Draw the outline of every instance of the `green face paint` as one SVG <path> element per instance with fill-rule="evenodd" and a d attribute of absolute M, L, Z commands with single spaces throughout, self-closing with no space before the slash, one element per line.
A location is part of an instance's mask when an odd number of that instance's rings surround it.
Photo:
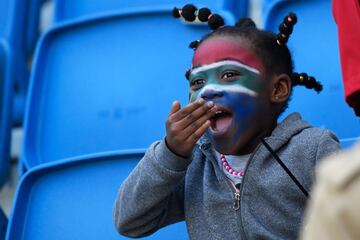
<path fill-rule="evenodd" d="M 192 102 L 201 97 L 202 97 L 203 93 L 210 89 L 217 89 L 223 91 L 237 92 L 240 93 L 247 94 L 250 96 L 256 97 L 261 90 L 263 85 L 260 76 L 259 71 L 248 66 L 235 61 L 230 60 L 226 60 L 196 68 L 191 72 L 189 77 L 190 87 L 190 102 Z"/>

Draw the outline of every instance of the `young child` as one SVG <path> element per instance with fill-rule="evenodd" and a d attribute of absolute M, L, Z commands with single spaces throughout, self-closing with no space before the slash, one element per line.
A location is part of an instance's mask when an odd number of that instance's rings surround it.
<path fill-rule="evenodd" d="M 209 19 L 209 26 L 215 30 L 202 39 L 191 44 L 195 50 L 191 69 L 186 74 L 190 83 L 190 103 L 182 108 L 176 100 L 166 121 L 166 139 L 153 143 L 143 158 L 122 185 L 114 209 L 114 220 L 119 233 L 132 237 L 146 236 L 169 224 L 185 220 L 190 239 L 297 239 L 306 202 L 307 191 L 311 189 L 314 167 L 320 159 L 338 150 L 340 146 L 335 135 L 326 130 L 315 128 L 302 119 L 298 113 L 289 114 L 281 123 L 277 123 L 278 117 L 286 108 L 293 86 L 302 85 L 320 92 L 322 87 L 315 79 L 304 74 L 294 74 L 291 56 L 286 44 L 297 16 L 290 14 L 280 26 L 281 31 L 279 35 L 259 30 L 250 19 L 243 19 L 234 26 L 217 27 L 223 25 L 223 20 L 217 15 L 210 15 L 209 9 L 199 9 L 197 19 Z M 179 11 L 185 18 L 190 15 L 185 10 L 188 6 Z"/>

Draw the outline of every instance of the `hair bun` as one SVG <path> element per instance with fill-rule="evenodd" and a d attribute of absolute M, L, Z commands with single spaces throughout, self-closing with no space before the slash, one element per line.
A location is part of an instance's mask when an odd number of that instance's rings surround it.
<path fill-rule="evenodd" d="M 252 19 L 248 18 L 241 18 L 235 25 L 235 27 L 242 28 L 256 28 L 256 24 L 255 23 Z"/>

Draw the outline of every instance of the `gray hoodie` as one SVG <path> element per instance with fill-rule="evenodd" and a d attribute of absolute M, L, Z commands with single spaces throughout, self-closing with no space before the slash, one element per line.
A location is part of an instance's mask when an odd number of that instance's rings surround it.
<path fill-rule="evenodd" d="M 296 239 L 300 228 L 306 202 L 306 198 L 293 181 L 275 160 L 266 148 L 261 143 L 253 152 L 247 165 L 240 189 L 234 188 L 216 162 L 214 150 L 206 137 L 202 137 L 193 152 L 192 157 L 188 159 L 182 158 L 172 153 L 167 147 L 164 141 L 159 141 L 152 144 L 143 158 L 122 185 L 115 204 L 114 213 L 114 219 L 116 227 L 121 234 L 131 237 L 146 236 L 169 224 L 185 220 L 190 238 L 198 240 L 259 239 Z M 327 130 L 315 128 L 303 121 L 298 113 L 293 113 L 284 120 L 275 128 L 270 137 L 265 138 L 266 141 L 306 189 L 310 192 L 315 166 L 319 160 L 340 149 L 337 137 Z"/>

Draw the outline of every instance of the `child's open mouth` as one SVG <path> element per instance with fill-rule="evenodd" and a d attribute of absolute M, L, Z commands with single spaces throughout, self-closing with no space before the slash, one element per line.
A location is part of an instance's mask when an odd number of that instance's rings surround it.
<path fill-rule="evenodd" d="M 219 106 L 218 109 L 220 109 L 216 112 L 215 116 L 210 119 L 211 123 L 210 129 L 213 134 L 216 135 L 221 135 L 227 132 L 227 131 L 230 127 L 232 123 L 232 114 L 228 110 L 223 108 Z"/>

